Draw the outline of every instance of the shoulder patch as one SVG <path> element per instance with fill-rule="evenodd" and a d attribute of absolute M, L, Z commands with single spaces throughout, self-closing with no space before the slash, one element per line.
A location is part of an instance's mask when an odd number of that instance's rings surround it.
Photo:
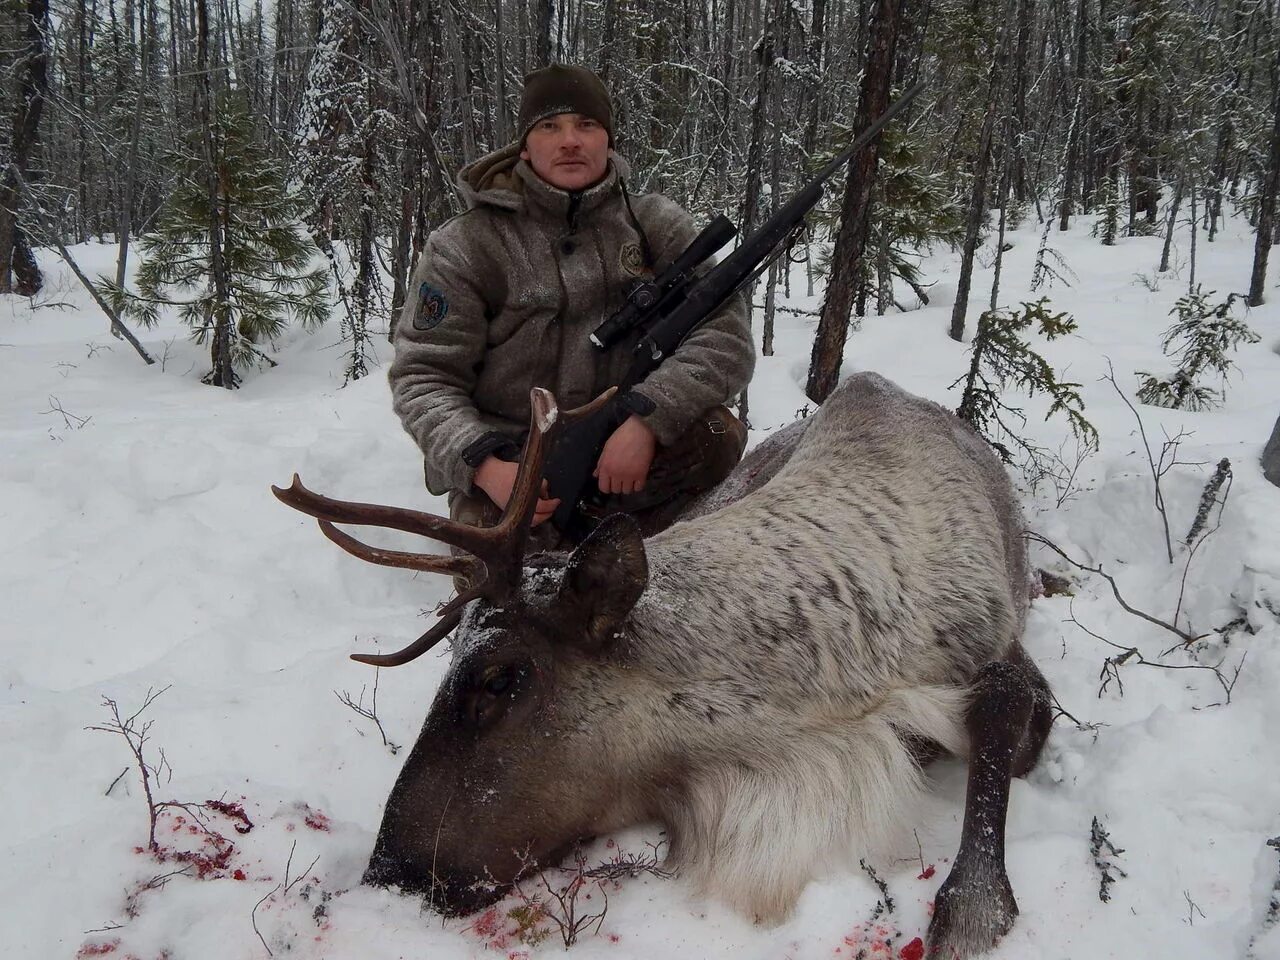
<path fill-rule="evenodd" d="M 413 325 L 416 330 L 423 331 L 429 331 L 443 321 L 448 312 L 448 302 L 444 292 L 425 282 L 419 288 L 419 302 L 414 314 Z"/>
<path fill-rule="evenodd" d="M 628 241 L 622 245 L 619 257 L 619 264 L 622 271 L 629 276 L 638 277 L 648 272 L 645 265 L 640 245 L 635 241 Z"/>

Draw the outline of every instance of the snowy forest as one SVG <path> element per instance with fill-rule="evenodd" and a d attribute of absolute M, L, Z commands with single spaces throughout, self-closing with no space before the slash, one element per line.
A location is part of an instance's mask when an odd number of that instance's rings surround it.
<path fill-rule="evenodd" d="M 99 240 L 119 247 L 114 277 L 92 278 L 113 324 L 154 322 L 156 307 L 181 302 L 196 335 L 211 342 L 212 384 L 235 386 L 238 365 L 271 363 L 269 342 L 288 323 L 339 322 L 347 344 L 346 373 L 363 375 L 370 328 L 387 329 L 404 300 L 407 277 L 429 231 L 460 209 L 450 181 L 461 165 L 510 141 L 523 74 L 554 60 L 596 68 L 614 93 L 619 149 L 637 170 L 637 189 L 664 191 L 704 220 L 725 212 L 747 233 L 907 86 L 923 80 L 927 89 L 855 165 L 842 192 L 831 189 L 804 242 L 841 238 L 807 273 L 830 273 L 807 392 L 818 401 L 831 389 L 849 317 L 902 309 L 930 298 L 915 255 L 935 244 L 963 251 L 950 335 L 964 335 L 973 254 L 984 235 L 1032 219 L 1059 232 L 1081 214 L 1100 213 L 1099 244 L 1138 234 L 1164 236 L 1163 271 L 1175 231 L 1213 243 L 1226 212 L 1240 212 L 1257 231 L 1252 271 L 1237 284 L 1254 306 L 1263 301 L 1268 250 L 1280 232 L 1274 211 L 1280 165 L 1280 13 L 1274 0 L 912 0 L 850 3 L 843 0 L 636 0 L 394 3 L 389 0 L 282 0 L 278 4 L 136 0 L 14 0 L 4 6 L 0 211 L 0 290 L 33 294 L 41 282 L 30 248 Z M 201 262 L 148 270 L 138 291 L 123 287 L 129 257 L 172 259 L 176 247 L 202 239 Z M 760 338 L 765 356 L 772 351 L 776 285 L 786 272 L 774 268 L 766 280 Z M 164 291 L 195 277 L 208 277 L 209 292 L 195 303 Z M 1048 277 L 1057 267 L 1048 241 L 1039 267 Z M 327 272 L 314 267 L 316 248 L 329 260 Z"/>

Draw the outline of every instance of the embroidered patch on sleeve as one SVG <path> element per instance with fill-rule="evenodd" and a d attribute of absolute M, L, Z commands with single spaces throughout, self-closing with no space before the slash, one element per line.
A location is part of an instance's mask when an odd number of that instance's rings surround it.
<path fill-rule="evenodd" d="M 412 324 L 417 331 L 429 331 L 441 323 L 447 314 L 449 309 L 447 299 L 442 291 L 425 282 L 420 285 L 419 300 Z"/>
<path fill-rule="evenodd" d="M 633 277 L 639 277 L 647 272 L 640 245 L 632 240 L 622 245 L 620 252 L 619 261 L 620 268 L 623 272 Z"/>

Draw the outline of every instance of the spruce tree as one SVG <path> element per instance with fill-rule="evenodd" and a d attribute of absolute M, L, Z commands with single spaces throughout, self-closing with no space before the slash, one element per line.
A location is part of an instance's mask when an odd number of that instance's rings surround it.
<path fill-rule="evenodd" d="M 161 308 L 176 308 L 197 343 L 212 342 L 214 372 L 204 378 L 209 383 L 220 366 L 219 343 L 226 340 L 233 369 L 261 363 L 275 364 L 258 345 L 277 339 L 292 318 L 309 330 L 322 323 L 329 312 L 325 269 L 311 266 L 316 248 L 301 225 L 302 204 L 286 187 L 285 170 L 253 136 L 253 125 L 242 99 L 229 96 L 221 104 L 213 125 L 217 191 L 211 198 L 195 130 L 188 150 L 173 160 L 179 172 L 172 194 L 160 213 L 154 230 L 138 241 L 142 260 L 135 277 L 136 290 L 129 290 L 102 276 L 99 283 L 118 311 L 149 328 L 158 323 Z M 209 226 L 215 216 L 221 227 L 221 249 L 225 283 L 215 283 Z M 235 373 L 226 387 L 239 385 Z"/>
<path fill-rule="evenodd" d="M 1224 380 L 1233 363 L 1228 353 L 1243 343 L 1258 343 L 1259 336 L 1232 313 L 1235 302 L 1244 297 L 1234 292 L 1217 305 L 1210 302 L 1216 291 L 1205 292 L 1198 286 L 1195 291 L 1179 299 L 1170 313 L 1178 319 L 1164 334 L 1163 347 L 1165 354 L 1179 358 L 1179 369 L 1161 378 L 1145 371 L 1138 371 L 1144 380 L 1137 393 L 1140 402 L 1158 406 L 1195 411 L 1211 408 L 1222 401 L 1225 391 L 1206 386 L 1200 380 L 1207 374 L 1215 373 Z"/>
<path fill-rule="evenodd" d="M 968 373 L 951 384 L 965 383 L 957 415 L 971 424 L 992 446 L 1006 463 L 1014 462 L 1013 453 L 1001 438 L 1008 438 L 1034 462 L 1043 458 L 1043 451 L 1021 438 L 1008 419 L 1026 421 L 1021 409 L 1007 404 L 1000 394 L 1011 385 L 1030 394 L 1046 392 L 1053 400 L 1045 419 L 1057 413 L 1065 414 L 1073 435 L 1087 447 L 1096 449 L 1098 441 L 1096 429 L 1083 415 L 1083 402 L 1078 391 L 1079 384 L 1061 381 L 1049 363 L 1022 337 L 1034 324 L 1048 341 L 1077 330 L 1075 320 L 1065 313 L 1053 313 L 1048 307 L 1048 297 L 1033 302 L 1024 302 L 1020 310 L 995 309 L 986 311 L 980 316 L 970 348 L 971 363 Z"/>

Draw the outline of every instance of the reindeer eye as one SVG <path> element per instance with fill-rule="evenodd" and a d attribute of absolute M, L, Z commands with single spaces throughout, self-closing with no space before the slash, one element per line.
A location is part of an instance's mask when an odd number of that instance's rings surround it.
<path fill-rule="evenodd" d="M 526 671 L 519 665 L 506 664 L 491 666 L 480 675 L 468 698 L 467 710 L 472 722 L 482 731 L 499 720 L 516 701 L 520 681 Z"/>
<path fill-rule="evenodd" d="M 487 678 L 484 685 L 484 689 L 486 693 L 496 696 L 501 694 L 508 690 L 511 686 L 513 681 L 513 677 L 510 671 L 505 669 L 500 672 L 493 675 Z"/>

